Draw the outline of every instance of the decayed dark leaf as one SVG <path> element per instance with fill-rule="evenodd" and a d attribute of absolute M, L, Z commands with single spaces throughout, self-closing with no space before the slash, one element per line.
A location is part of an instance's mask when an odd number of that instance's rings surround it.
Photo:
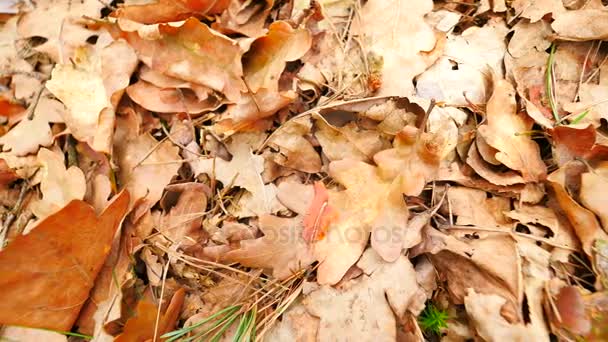
<path fill-rule="evenodd" d="M 0 323 L 5 324 L 69 331 L 94 284 L 95 277 L 101 268 L 110 249 L 115 232 L 126 213 L 129 202 L 129 194 L 124 190 L 113 200 L 101 215 L 97 217 L 93 208 L 83 201 L 75 200 L 59 211 L 43 220 L 27 235 L 20 235 L 0 253 Z"/>

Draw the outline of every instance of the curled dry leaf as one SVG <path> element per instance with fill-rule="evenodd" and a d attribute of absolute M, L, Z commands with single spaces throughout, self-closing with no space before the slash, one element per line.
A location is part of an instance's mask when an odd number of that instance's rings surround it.
<path fill-rule="evenodd" d="M 264 32 L 264 25 L 269 14 L 274 4 L 274 0 L 253 1 L 241 0 L 231 0 L 228 7 L 212 26 L 216 30 L 227 33 L 240 33 L 253 38 L 261 36 Z"/>
<path fill-rule="evenodd" d="M 74 137 L 80 141 L 86 142 L 95 150 L 107 153 L 111 151 L 112 137 L 115 121 L 114 111 L 124 90 L 128 86 L 130 77 L 137 65 L 137 57 L 131 47 L 125 41 L 116 41 L 98 51 L 85 48 L 78 49 L 72 63 L 58 65 L 53 69 L 52 78 L 46 83 L 46 87 L 69 108 L 64 117 L 67 126 Z"/>
<path fill-rule="evenodd" d="M 536 182 L 544 180 L 547 170 L 546 166 L 541 158 L 539 146 L 524 132 L 530 131 L 531 125 L 523 116 L 516 114 L 516 105 L 515 92 L 511 84 L 505 80 L 498 80 L 494 86 L 494 92 L 487 105 L 487 125 L 482 125 L 478 128 L 478 132 L 490 146 L 498 150 L 494 157 L 510 169 L 520 172 L 525 182 Z"/>
<path fill-rule="evenodd" d="M 157 324 L 158 305 L 150 301 L 146 298 L 141 299 L 136 308 L 135 315 L 125 323 L 123 333 L 116 337 L 114 341 L 119 342 L 144 341 L 148 341 L 160 336 L 170 331 L 174 328 L 183 304 L 185 296 L 185 290 L 181 287 L 173 296 L 168 306 L 161 315 Z"/>
<path fill-rule="evenodd" d="M 40 221 L 29 234 L 19 236 L 0 252 L 0 267 L 3 275 L 0 281 L 0 323 L 64 331 L 69 331 L 94 284 L 94 280 L 110 250 L 114 235 L 128 208 L 129 198 L 128 192 L 124 191 L 118 194 L 98 218 L 92 207 L 82 201 L 76 200 L 72 201 L 61 210 Z"/>
<path fill-rule="evenodd" d="M 231 0 L 157 0 L 150 3 L 126 5 L 120 8 L 113 14 L 120 18 L 124 18 L 146 24 L 150 24 L 171 22 L 183 20 L 193 16 L 200 17 L 207 15 L 212 15 L 222 13 L 228 6 Z"/>
<path fill-rule="evenodd" d="M 407 96 L 412 94 L 414 89 L 412 80 L 434 62 L 441 52 L 427 54 L 436 47 L 436 38 L 432 28 L 425 22 L 424 16 L 433 9 L 433 2 L 429 0 L 411 1 L 389 0 L 373 0 L 367 2 L 359 12 L 358 19 L 355 23 L 354 31 L 365 38 L 362 42 L 363 46 L 381 60 L 382 70 L 381 83 L 379 95 Z"/>
<path fill-rule="evenodd" d="M 311 45 L 311 36 L 307 29 L 303 28 L 293 29 L 290 24 L 284 21 L 276 21 L 269 26 L 268 33 L 264 36 L 256 39 L 252 44 L 249 51 L 243 55 L 243 59 L 244 77 L 248 87 L 253 93 L 257 93 L 262 87 L 271 92 L 277 92 L 279 89 L 279 78 L 284 69 L 287 62 L 297 60 L 303 56 L 309 49 Z"/>
<path fill-rule="evenodd" d="M 41 166 L 41 176 L 40 187 L 42 194 L 42 199 L 32 204 L 32 212 L 40 219 L 44 218 L 58 211 L 73 200 L 83 200 L 86 190 L 85 177 L 81 169 L 75 166 L 71 166 L 66 170 L 64 163 L 64 157 L 61 153 L 42 148 L 38 153 L 37 158 L 38 162 Z"/>
<path fill-rule="evenodd" d="M 183 112 L 191 114 L 198 114 L 205 111 L 209 111 L 217 108 L 220 104 L 216 97 L 211 96 L 202 101 L 193 93 L 189 89 L 169 88 L 161 88 L 141 80 L 136 83 L 129 86 L 126 91 L 129 96 L 134 102 L 151 111 L 162 113 L 168 113 Z"/>
<path fill-rule="evenodd" d="M 235 41 L 214 31 L 205 24 L 191 17 L 180 26 L 174 26 L 170 24 L 158 24 L 154 38 L 142 37 L 136 30 L 128 31 L 116 25 L 108 27 L 115 38 L 124 38 L 135 50 L 139 58 L 149 67 L 157 71 L 176 78 L 206 86 L 224 94 L 229 100 L 234 101 L 240 99 L 240 93 L 246 89 L 241 78 L 243 74 L 241 62 L 242 50 Z"/>
<path fill-rule="evenodd" d="M 579 158 L 586 159 L 590 161 L 599 159 L 600 160 L 608 158 L 608 146 L 595 143 L 598 137 L 595 128 L 590 123 L 583 128 L 576 126 L 558 126 L 552 129 L 551 136 L 553 139 L 553 156 L 558 166 L 562 166 L 572 160 Z"/>
<path fill-rule="evenodd" d="M 278 164 L 287 167 L 300 171 L 310 173 L 315 173 L 321 171 L 321 159 L 311 143 L 306 137 L 310 132 L 312 125 L 309 118 L 303 118 L 291 120 L 282 125 L 280 130 L 269 139 L 268 144 L 279 151 L 272 154 L 273 161 Z"/>
<path fill-rule="evenodd" d="M 374 155 L 373 159 L 378 166 L 381 177 L 387 180 L 391 180 L 396 178 L 400 175 L 402 176 L 401 191 L 405 194 L 411 196 L 418 196 L 422 191 L 427 182 L 431 181 L 435 176 L 439 167 L 440 158 L 445 142 L 442 136 L 438 134 L 426 133 L 421 132 L 415 128 L 407 126 L 397 135 L 393 143 L 394 148 L 381 151 Z"/>
<path fill-rule="evenodd" d="M 372 249 L 368 249 L 359 261 L 358 266 L 363 269 L 364 275 L 347 283 L 341 290 L 326 285 L 311 293 L 304 299 L 303 303 L 309 313 L 320 318 L 320 323 L 317 338 L 322 341 L 353 340 L 364 341 L 395 341 L 397 333 L 395 316 L 402 317 L 413 297 L 420 291 L 416 279 L 416 273 L 411 263 L 405 256 L 401 256 L 393 262 L 385 262 Z M 393 281 L 396 277 L 400 281 Z"/>
<path fill-rule="evenodd" d="M 282 218 L 270 215 L 261 215 L 259 218 L 259 226 L 265 236 L 254 240 L 244 240 L 240 242 L 240 248 L 229 252 L 224 255 L 226 261 L 237 262 L 245 266 L 272 270 L 271 274 L 278 279 L 283 279 L 287 278 L 296 272 L 312 264 L 315 260 L 311 249 L 302 236 L 302 221 L 300 217 L 290 218 Z"/>
<path fill-rule="evenodd" d="M 511 5 L 515 11 L 515 15 L 518 16 L 529 19 L 533 23 L 541 20 L 546 14 L 551 14 L 553 18 L 559 18 L 566 10 L 562 1 L 563 0 L 515 0 Z"/>

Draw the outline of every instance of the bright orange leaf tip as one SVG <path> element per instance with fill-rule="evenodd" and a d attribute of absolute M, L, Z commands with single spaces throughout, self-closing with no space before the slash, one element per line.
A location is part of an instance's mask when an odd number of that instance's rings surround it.
<path fill-rule="evenodd" d="M 59 211 L 45 218 L 28 235 L 20 235 L 0 252 L 0 324 L 69 331 L 76 319 L 82 306 L 86 301 L 97 276 L 110 250 L 114 235 L 127 212 L 130 197 L 128 191 L 121 191 L 110 203 L 100 216 L 96 215 L 93 207 L 81 200 L 73 200 Z"/>
<path fill-rule="evenodd" d="M 161 315 L 157 326 L 156 321 L 158 310 L 157 305 L 144 297 L 138 304 L 134 316 L 127 320 L 122 334 L 116 337 L 115 342 L 153 341 L 155 334 L 157 342 L 160 336 L 172 330 L 179 316 L 185 297 L 185 290 L 181 287 L 173 296 L 163 315 Z M 154 333 L 156 328 L 156 334 Z"/>
<path fill-rule="evenodd" d="M 329 198 L 327 190 L 322 182 L 319 181 L 314 183 L 314 197 L 303 220 L 303 227 L 304 225 L 303 236 L 304 240 L 308 242 L 314 242 L 323 239 L 325 236 L 328 228 L 332 221 L 336 220 L 338 216 L 336 211 L 328 204 Z"/>
<path fill-rule="evenodd" d="M 131 5 L 120 8 L 113 14 L 117 17 L 125 18 L 131 20 L 145 24 L 163 23 L 183 20 L 193 16 L 201 17 L 207 15 L 219 14 L 228 8 L 231 0 L 158 0 L 157 2 L 138 5 Z"/>

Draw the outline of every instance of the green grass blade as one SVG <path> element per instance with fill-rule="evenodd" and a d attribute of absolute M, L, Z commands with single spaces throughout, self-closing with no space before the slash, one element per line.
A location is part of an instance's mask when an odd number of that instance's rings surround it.
<path fill-rule="evenodd" d="M 205 337 L 206 336 L 210 333 L 214 331 L 218 328 L 223 326 L 227 320 L 231 322 L 235 320 L 239 315 L 237 311 L 234 311 L 228 314 L 227 314 L 217 321 L 212 323 L 212 326 L 198 334 L 184 339 L 183 342 L 195 341 L 199 338 Z"/>
<path fill-rule="evenodd" d="M 590 111 L 588 108 L 587 110 L 582 113 L 573 120 L 570 124 L 573 125 L 578 123 L 588 115 Z"/>
<path fill-rule="evenodd" d="M 218 331 L 214 334 L 210 340 L 212 342 L 219 342 L 220 339 L 224 332 L 231 326 L 238 316 L 239 315 L 235 315 L 234 317 L 230 319 L 227 323 L 223 324 L 223 327 Z"/>
<path fill-rule="evenodd" d="M 231 316 L 232 314 L 240 309 L 240 305 L 235 305 L 223 309 L 196 323 L 188 327 L 176 330 L 163 334 L 160 338 L 167 338 L 167 342 L 172 342 L 187 334 L 198 327 L 215 319 L 221 316 L 220 321 L 221 322 L 227 317 Z"/>

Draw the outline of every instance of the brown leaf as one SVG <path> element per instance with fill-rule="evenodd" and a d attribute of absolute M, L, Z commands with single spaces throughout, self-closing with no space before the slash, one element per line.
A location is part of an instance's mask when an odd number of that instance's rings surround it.
<path fill-rule="evenodd" d="M 596 143 L 597 134 L 595 128 L 590 124 L 583 128 L 563 125 L 553 128 L 550 135 L 553 139 L 553 156 L 558 166 L 565 165 L 567 162 L 577 158 L 582 158 L 590 160 L 599 159 L 608 159 L 608 146 Z"/>
<path fill-rule="evenodd" d="M 280 130 L 273 134 L 267 143 L 279 151 L 272 154 L 273 161 L 278 164 L 287 167 L 300 171 L 310 173 L 315 173 L 321 171 L 321 158 L 309 140 L 305 136 L 309 134 L 312 127 L 310 119 L 305 118 L 291 120 L 282 125 Z"/>
<path fill-rule="evenodd" d="M 274 4 L 274 0 L 266 0 L 253 2 L 245 0 L 231 0 L 228 7 L 211 27 L 217 30 L 226 33 L 240 33 L 252 38 L 256 38 L 264 34 L 264 25 L 269 14 Z"/>
<path fill-rule="evenodd" d="M 608 191 L 608 162 L 603 162 L 591 172 L 588 172 L 581 175 L 580 201 L 584 206 L 598 216 L 603 227 L 604 231 L 608 232 L 608 199 L 606 196 L 606 191 Z"/>
<path fill-rule="evenodd" d="M 129 96 L 134 102 L 151 111 L 162 113 L 168 113 L 183 112 L 191 114 L 198 114 L 205 111 L 209 111 L 218 107 L 221 103 L 215 97 L 211 96 L 202 101 L 197 98 L 196 95 L 187 89 L 167 88 L 161 88 L 141 80 L 136 83 L 129 86 L 126 91 Z"/>
<path fill-rule="evenodd" d="M 515 15 L 519 17 L 520 16 L 531 20 L 529 21 L 533 23 L 542 19 L 546 14 L 552 14 L 552 18 L 559 18 L 565 10 L 562 0 L 515 0 L 511 5 L 515 11 Z"/>
<path fill-rule="evenodd" d="M 0 188 L 4 188 L 11 184 L 14 181 L 20 178 L 18 174 L 12 169 L 11 169 L 7 163 L 4 159 L 0 159 Z"/>
<path fill-rule="evenodd" d="M 254 267 L 272 270 L 272 275 L 279 279 L 283 279 L 287 278 L 297 271 L 310 265 L 315 259 L 310 248 L 306 242 L 302 237 L 302 225 L 301 218 L 297 217 L 293 218 L 282 218 L 270 215 L 261 215 L 259 218 L 259 224 L 264 236 L 258 239 L 252 240 L 244 240 L 240 242 L 240 248 L 229 252 L 224 255 L 225 259 L 232 262 L 238 262 L 243 265 L 249 267 Z"/>
<path fill-rule="evenodd" d="M 323 154 L 331 161 L 335 161 L 345 159 L 349 159 L 365 161 L 370 161 L 372 157 L 386 147 L 387 143 L 382 139 L 378 131 L 359 128 L 356 123 L 351 122 L 341 127 L 336 127 L 329 124 L 325 119 L 320 118 L 315 121 L 316 129 L 315 136 L 322 148 Z"/>
<path fill-rule="evenodd" d="M 357 265 L 363 269 L 365 275 L 348 283 L 341 290 L 326 285 L 311 293 L 302 301 L 308 312 L 320 319 L 319 331 L 316 338 L 321 341 L 353 340 L 364 341 L 395 341 L 396 335 L 396 317 L 402 317 L 405 313 L 411 300 L 420 290 L 416 281 L 416 274 L 412 265 L 405 256 L 400 256 L 395 262 L 386 262 L 372 250 L 368 248 Z"/>
<path fill-rule="evenodd" d="M 0 266 L 3 276 L 0 282 L 0 323 L 69 331 L 94 284 L 94 280 L 110 250 L 114 234 L 127 211 L 129 199 L 129 193 L 123 190 L 110 204 L 101 216 L 97 217 L 92 207 L 82 201 L 75 200 L 59 211 L 43 220 L 27 235 L 20 235 L 0 253 Z"/>
<path fill-rule="evenodd" d="M 266 35 L 255 40 L 252 44 L 249 51 L 243 56 L 243 66 L 245 80 L 249 89 L 254 93 L 256 93 L 263 88 L 270 92 L 275 92 L 279 91 L 279 78 L 285 67 L 287 62 L 296 60 L 300 58 L 307 52 L 311 45 L 311 39 L 310 34 L 306 28 L 293 29 L 290 24 L 284 21 L 275 21 L 269 27 Z"/>
<path fill-rule="evenodd" d="M 158 0 L 151 3 L 129 5 L 121 7 L 116 11 L 114 15 L 120 18 L 124 18 L 146 24 L 150 24 L 172 22 L 187 19 L 192 16 L 199 17 L 210 15 L 218 14 L 226 10 L 231 0 Z"/>
<path fill-rule="evenodd" d="M 129 31 L 116 26 L 108 27 L 116 38 L 124 38 L 135 50 L 139 58 L 149 67 L 166 75 L 205 86 L 224 94 L 229 100 L 234 101 L 239 100 L 241 91 L 247 91 L 241 78 L 243 74 L 241 63 L 241 57 L 243 53 L 237 42 L 212 30 L 208 26 L 191 17 L 178 27 L 168 24 L 159 24 L 154 39 L 143 37 L 136 31 Z"/>
<path fill-rule="evenodd" d="M 582 10 L 567 11 L 556 17 L 551 26 L 560 39 L 576 41 L 602 40 L 608 37 L 608 13 L 602 9 L 580 9 Z"/>
<path fill-rule="evenodd" d="M 115 338 L 114 342 L 144 342 L 152 340 L 156 336 L 156 341 L 159 340 L 159 337 L 173 329 L 181 311 L 181 308 L 184 301 L 185 293 L 184 289 L 180 288 L 173 296 L 166 310 L 162 313 L 158 323 L 158 330 L 155 330 L 157 320 L 158 306 L 154 303 L 145 298 L 139 301 L 136 309 L 135 316 L 126 321 L 124 328 L 123 333 Z"/>
<path fill-rule="evenodd" d="M 591 322 L 585 311 L 585 303 L 580 290 L 575 286 L 563 286 L 560 290 L 555 302 L 556 308 L 562 321 L 552 322 L 556 325 L 567 329 L 573 333 L 581 335 L 587 335 L 591 330 Z"/>
<path fill-rule="evenodd" d="M 520 172 L 525 182 L 535 182 L 544 180 L 547 171 L 546 166 L 541 158 L 539 146 L 527 135 L 521 134 L 528 131 L 531 126 L 524 118 L 516 113 L 515 91 L 510 83 L 504 80 L 500 80 L 494 84 L 494 92 L 487 105 L 487 125 L 482 125 L 478 128 L 478 132 L 490 146 L 499 151 L 494 157 L 510 169 Z"/>

